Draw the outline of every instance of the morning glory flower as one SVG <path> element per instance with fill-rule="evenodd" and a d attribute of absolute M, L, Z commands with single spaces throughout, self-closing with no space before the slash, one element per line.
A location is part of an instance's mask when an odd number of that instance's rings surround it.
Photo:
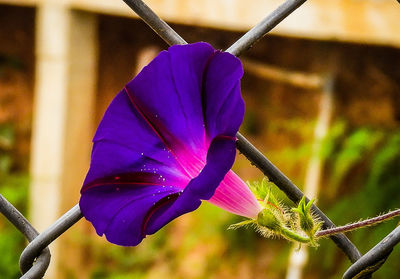
<path fill-rule="evenodd" d="M 245 183 L 230 169 L 234 163 L 236 152 L 235 146 L 236 134 L 242 122 L 244 114 L 244 104 L 240 91 L 240 80 L 243 74 L 243 70 L 240 60 L 228 53 L 215 50 L 207 43 L 193 43 L 195 44 L 173 46 L 162 52 L 133 79 L 125 87 L 114 99 L 108 108 L 94 136 L 90 167 L 81 191 L 80 207 L 85 218 L 91 222 L 99 235 L 105 235 L 110 242 L 120 245 L 131 246 L 139 244 L 146 236 L 154 233 L 175 218 L 198 208 L 203 199 L 227 211 L 255 220 L 262 208 Z"/>

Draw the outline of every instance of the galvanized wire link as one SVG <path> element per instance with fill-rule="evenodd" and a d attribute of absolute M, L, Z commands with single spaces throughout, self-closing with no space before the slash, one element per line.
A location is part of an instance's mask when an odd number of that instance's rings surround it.
<path fill-rule="evenodd" d="M 237 148 L 246 158 L 258 168 L 286 194 L 293 201 L 297 203 L 304 195 L 297 186 L 296 186 L 275 166 L 255 147 L 242 135 L 238 133 Z M 303 3 L 307 0 L 289 0 L 280 6 L 255 27 L 248 32 L 228 49 L 233 54 L 240 54 L 268 32 L 287 16 Z M 134 11 L 141 17 L 143 16 L 143 20 L 165 41 L 171 45 L 176 44 L 182 44 L 186 43 L 171 27 L 160 18 L 146 5 L 140 0 L 124 0 L 129 6 Z M 339 234 L 330 237 L 338 247 L 347 255 L 351 262 L 355 262 L 362 255 L 354 245 L 344 234 Z M 313 209 L 324 222 L 324 227 L 335 227 L 334 223 L 319 209 L 313 205 Z M 158 28 L 162 27 L 162 33 Z"/>
<path fill-rule="evenodd" d="M 400 241 L 400 226 L 399 226 L 390 233 L 381 241 L 364 255 L 351 266 L 348 269 L 344 274 L 343 279 L 359 278 L 360 275 L 366 275 L 371 274 L 380 268 L 392 251 L 395 245 L 397 245 Z"/>
<path fill-rule="evenodd" d="M 187 44 L 187 42 L 177 33 L 164 21 L 155 14 L 143 1 L 127 0 L 122 0 L 147 24 L 147 25 L 151 27 L 159 37 L 163 39 L 167 44 L 171 45 L 175 45 L 179 44 L 180 45 Z"/>
<path fill-rule="evenodd" d="M 37 237 L 38 233 L 22 214 L 9 202 L 0 194 L 0 211 L 30 242 Z M 44 275 L 49 265 L 51 256 L 48 248 L 44 247 L 44 249 L 41 249 L 37 255 L 36 261 L 32 268 L 21 278 L 30 279 L 42 278 Z"/>
<path fill-rule="evenodd" d="M 53 241 L 83 217 L 79 207 L 79 204 L 77 204 L 54 223 L 47 229 L 39 235 L 33 240 L 27 246 L 22 253 L 20 259 L 20 268 L 23 273 L 27 272 L 31 269 L 36 257 L 40 254 L 42 250 L 46 248 Z"/>
<path fill-rule="evenodd" d="M 275 184 L 294 202 L 298 203 L 304 195 L 300 189 L 290 181 L 290 179 L 286 176 L 271 162 L 259 151 L 244 137 L 239 132 L 237 135 L 238 140 L 237 145 L 238 150 L 243 154 Z M 343 234 L 331 235 L 330 237 L 341 250 L 347 255 L 351 262 L 356 262 L 361 256 L 361 254 L 352 242 Z M 324 223 L 322 228 L 331 228 L 336 226 L 317 206 L 313 205 L 312 209 Z M 307 202 L 310 200 L 306 197 Z"/>
<path fill-rule="evenodd" d="M 308 0 L 287 0 L 263 20 L 251 29 L 230 47 L 226 51 L 231 53 L 236 56 L 238 56 L 245 51 L 252 47 L 252 45 L 262 38 L 264 36 L 283 20 L 304 3 Z"/>

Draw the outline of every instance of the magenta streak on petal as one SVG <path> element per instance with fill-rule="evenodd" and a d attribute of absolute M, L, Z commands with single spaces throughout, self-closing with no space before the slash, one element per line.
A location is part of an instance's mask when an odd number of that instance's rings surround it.
<path fill-rule="evenodd" d="M 233 171 L 229 171 L 222 182 L 220 184 L 212 198 L 208 201 L 213 204 L 223 209 L 233 213 L 239 215 L 249 218 L 256 219 L 258 214 L 262 210 L 261 206 L 252 193 L 248 187 Z"/>
<path fill-rule="evenodd" d="M 184 174 L 186 174 L 188 178 L 192 178 L 191 176 L 186 169 L 184 164 L 179 160 L 179 158 L 171 148 L 167 145 L 166 141 L 157 130 L 156 128 L 150 121 L 146 116 L 139 108 L 133 99 L 133 98 L 126 87 L 126 85 L 124 88 L 127 95 L 131 102 L 134 107 L 148 124 L 152 129 L 154 132 L 160 139 L 168 150 L 173 156 L 180 166 L 184 172 Z"/>
<path fill-rule="evenodd" d="M 143 222 L 141 228 L 141 233 L 143 238 L 147 237 L 146 236 L 146 231 L 148 223 L 153 215 L 161 208 L 166 205 L 173 202 L 180 196 L 181 192 L 176 192 L 164 197 L 158 201 L 150 208 L 145 217 L 143 220 Z"/>
<path fill-rule="evenodd" d="M 219 135 L 214 138 L 217 138 L 227 139 L 235 141 L 238 139 L 235 137 L 234 137 L 223 135 Z"/>
<path fill-rule="evenodd" d="M 164 186 L 157 183 L 157 175 L 152 173 L 134 172 L 132 173 L 120 174 L 95 180 L 90 183 L 83 186 L 81 192 L 83 193 L 88 190 L 95 187 L 107 185 L 128 185 L 135 186 L 133 185 L 142 186 Z"/>
<path fill-rule="evenodd" d="M 94 184 L 89 184 L 84 188 L 86 189 L 82 189 L 82 193 L 92 188 L 94 188 L 100 186 L 109 186 L 113 185 L 136 186 L 140 187 L 141 186 L 164 186 L 161 184 L 152 183 L 138 182 L 112 182 L 100 183 L 101 182 Z"/>

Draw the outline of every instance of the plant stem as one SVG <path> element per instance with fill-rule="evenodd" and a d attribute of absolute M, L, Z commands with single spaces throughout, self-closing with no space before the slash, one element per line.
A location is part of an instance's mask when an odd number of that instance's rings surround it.
<path fill-rule="evenodd" d="M 286 238 L 302 243 L 309 243 L 311 242 L 310 238 L 299 235 L 296 233 L 285 227 L 282 227 L 280 232 L 282 236 L 286 237 Z"/>
<path fill-rule="evenodd" d="M 342 233 L 354 230 L 364 227 L 375 225 L 382 222 L 394 217 L 399 216 L 400 216 L 400 209 L 395 210 L 382 215 L 369 219 L 361 221 L 338 227 L 335 227 L 330 229 L 322 230 L 316 233 L 315 237 L 319 238 L 321 237 L 325 237 L 336 234 L 341 233 Z"/>

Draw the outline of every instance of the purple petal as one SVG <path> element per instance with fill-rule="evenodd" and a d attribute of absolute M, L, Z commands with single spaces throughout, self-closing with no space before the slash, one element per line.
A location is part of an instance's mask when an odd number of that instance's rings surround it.
<path fill-rule="evenodd" d="M 87 185 L 97 179 L 119 174 L 130 173 L 149 172 L 158 174 L 158 179 L 169 185 L 186 185 L 189 179 L 186 173 L 178 163 L 172 154 L 167 149 L 159 136 L 154 132 L 153 128 L 140 113 L 131 103 L 125 91 L 121 91 L 114 99 L 108 108 L 97 130 L 93 140 L 94 142 L 91 158 L 91 165 L 83 186 L 83 191 Z"/>
<path fill-rule="evenodd" d="M 180 194 L 179 190 L 171 186 L 150 185 L 136 184 L 128 183 L 130 184 L 108 184 L 98 185 L 85 191 L 80 200 L 80 206 L 85 218 L 91 222 L 99 235 L 105 234 L 107 239 L 113 243 L 126 246 L 138 245 L 145 236 L 143 232 L 146 225 L 146 217 L 154 206 L 164 202 L 163 206 L 168 202 L 172 202 Z"/>
<path fill-rule="evenodd" d="M 244 112 L 244 102 L 241 96 L 240 89 L 240 80 L 243 74 L 243 69 L 240 60 L 228 53 L 221 52 L 217 52 L 209 63 L 204 82 L 205 93 L 204 95 L 206 131 L 209 139 L 219 135 L 235 136 L 243 120 Z"/>
<path fill-rule="evenodd" d="M 163 137 L 167 145 L 174 150 L 180 150 L 183 145 L 194 154 L 200 148 L 206 149 L 205 145 L 204 136 L 202 98 L 202 82 L 207 64 L 209 60 L 214 54 L 214 50 L 209 44 L 203 43 L 197 43 L 192 45 L 176 46 L 170 47 L 168 51 L 163 51 L 134 79 L 126 86 L 128 93 L 132 99 L 148 118 L 151 123 L 155 123 L 159 132 Z"/>
<path fill-rule="evenodd" d="M 232 55 L 216 51 L 207 43 L 198 43 L 190 45 L 170 47 L 168 52 L 163 51 L 117 95 L 105 113 L 94 138 L 91 165 L 83 186 L 80 204 L 84 216 L 92 222 L 99 235 L 105 234 L 109 241 L 122 245 L 136 245 L 148 234 L 152 234 L 176 217 L 194 210 L 201 204 L 201 200 L 210 199 L 234 162 L 235 154 L 235 135 L 243 119 L 244 104 L 240 94 L 240 79 L 243 73 L 240 61 Z M 242 184 L 235 183 L 234 190 L 240 188 Z"/>

